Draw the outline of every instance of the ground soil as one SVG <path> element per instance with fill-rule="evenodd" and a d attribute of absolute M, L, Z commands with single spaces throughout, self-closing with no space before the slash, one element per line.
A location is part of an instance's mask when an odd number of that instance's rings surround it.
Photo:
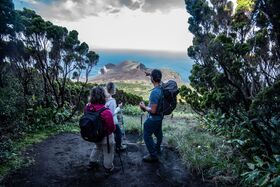
<path fill-rule="evenodd" d="M 158 163 L 146 163 L 142 162 L 142 157 L 147 153 L 145 145 L 139 142 L 137 135 L 129 135 L 127 142 L 128 147 L 127 152 L 123 152 L 121 156 L 124 166 L 124 173 L 120 171 L 106 178 L 102 167 L 96 170 L 89 170 L 87 166 L 89 161 L 89 156 L 93 147 L 92 143 L 85 142 L 78 134 L 70 133 L 64 133 L 49 138 L 41 143 L 29 147 L 23 154 L 34 159 L 34 163 L 29 166 L 15 171 L 10 174 L 3 180 L 2 185 L 7 186 L 35 187 L 40 186 L 110 186 L 114 187 L 129 186 L 142 187 L 157 186 L 161 187 L 168 186 L 185 186 L 196 187 L 210 186 L 212 185 L 203 183 L 199 178 L 192 176 L 184 166 L 178 154 L 173 148 L 164 146 L 162 154 Z M 116 167 L 121 167 L 119 155 L 115 155 L 114 163 Z"/>

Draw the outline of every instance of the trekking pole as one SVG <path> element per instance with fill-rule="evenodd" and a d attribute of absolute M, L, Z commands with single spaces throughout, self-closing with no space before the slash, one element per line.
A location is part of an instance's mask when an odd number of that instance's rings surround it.
<path fill-rule="evenodd" d="M 143 134 L 143 114 L 141 114 L 141 137 Z"/>
<path fill-rule="evenodd" d="M 138 140 L 140 139 L 142 143 L 143 137 L 143 112 L 140 117 L 140 121 L 141 125 L 140 134 Z"/>
<path fill-rule="evenodd" d="M 120 110 L 121 116 L 121 120 L 123 128 L 123 134 L 125 139 L 126 139 L 126 135 L 125 132 L 126 134 L 125 130 L 125 126 L 123 114 L 123 110 L 122 109 Z"/>
<path fill-rule="evenodd" d="M 128 150 L 128 145 L 125 130 L 126 132 L 125 126 L 123 114 L 123 110 L 122 109 L 120 110 L 121 114 L 121 120 L 123 128 L 123 136 L 125 140 L 126 147 L 125 152 L 126 150 L 126 156 L 128 156 L 128 152 L 127 148 Z"/>
<path fill-rule="evenodd" d="M 120 150 L 118 153 L 120 160 L 122 171 L 123 175 L 124 173 L 124 168 L 122 160 Z"/>

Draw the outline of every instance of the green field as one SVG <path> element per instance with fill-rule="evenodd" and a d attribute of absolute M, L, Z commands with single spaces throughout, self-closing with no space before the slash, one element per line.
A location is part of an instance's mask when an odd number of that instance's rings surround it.
<path fill-rule="evenodd" d="M 122 90 L 126 92 L 130 93 L 143 97 L 144 100 L 148 100 L 149 96 L 149 94 L 152 88 L 153 88 L 152 84 L 145 84 L 141 82 L 130 83 L 120 82 L 115 82 L 117 87 L 117 89 Z"/>

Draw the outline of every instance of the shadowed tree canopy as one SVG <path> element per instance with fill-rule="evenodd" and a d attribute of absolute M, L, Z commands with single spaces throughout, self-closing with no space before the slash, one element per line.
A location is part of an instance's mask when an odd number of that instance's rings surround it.
<path fill-rule="evenodd" d="M 191 73 L 190 79 L 190 83 L 194 90 L 183 87 L 181 93 L 196 112 L 202 115 L 206 115 L 211 111 L 219 112 L 226 115 L 229 119 L 232 115 L 238 119 L 234 122 L 228 123 L 223 125 L 233 128 L 239 126 L 248 130 L 252 136 L 250 141 L 255 141 L 263 147 L 267 155 L 279 154 L 280 147 L 279 136 L 280 129 L 279 125 L 280 121 L 279 115 L 280 107 L 277 103 L 279 103 L 280 60 L 279 26 L 280 22 L 279 5 L 279 1 L 275 0 L 261 1 L 263 0 L 237 0 L 237 6 L 234 10 L 233 2 L 226 0 L 185 0 L 187 11 L 191 16 L 189 19 L 189 30 L 193 33 L 194 37 L 192 46 L 188 48 L 188 55 L 195 60 Z M 246 118 L 248 121 L 244 122 Z"/>
<path fill-rule="evenodd" d="M 14 7 L 12 0 L 2 0 L 0 4 L 0 87 L 4 87 L 4 75 L 6 74 L 7 68 L 5 60 L 5 57 L 9 55 L 8 50 L 6 49 L 10 48 L 10 41 L 11 39 L 14 35 L 14 24 L 15 20 Z"/>
<path fill-rule="evenodd" d="M 68 80 L 74 77 L 78 80 L 83 71 L 87 72 L 91 70 L 93 66 L 95 66 L 98 60 L 98 55 L 91 51 L 90 51 L 88 46 L 85 42 L 81 43 L 78 38 L 78 32 L 74 30 L 69 32 L 65 27 L 55 25 L 48 21 L 46 21 L 40 16 L 33 11 L 28 9 L 23 9 L 23 11 L 16 11 L 17 15 L 17 19 L 19 22 L 19 28 L 16 34 L 16 43 L 21 43 L 21 45 L 13 48 L 18 55 L 11 58 L 11 61 L 17 65 L 18 71 L 22 71 L 24 66 L 26 71 L 35 68 L 42 76 L 44 87 L 45 105 L 49 105 L 50 101 L 48 97 L 49 94 L 53 95 L 56 102 L 57 108 L 62 108 L 65 103 L 65 87 Z M 22 76 L 22 80 L 26 80 L 26 73 Z M 28 58 L 21 58 L 26 54 L 27 52 Z M 96 58 L 94 62 L 92 62 L 92 58 Z M 20 46 L 24 49 L 23 50 L 19 49 Z M 90 58 L 87 57 L 91 54 Z M 28 76 L 30 78 L 30 72 Z"/>
<path fill-rule="evenodd" d="M 95 52 L 90 50 L 88 45 L 84 42 L 80 42 L 79 38 L 79 34 L 76 30 L 68 31 L 66 27 L 59 26 L 45 20 L 33 10 L 24 8 L 23 10 L 14 10 L 14 6 L 12 0 L 5 0 L 0 3 L 0 71 L 0 87 L 5 88 L 4 82 L 9 85 L 8 78 L 16 79 L 21 86 L 19 92 L 22 93 L 22 110 L 25 111 L 25 117 L 28 118 L 27 113 L 34 110 L 37 107 L 53 108 L 53 115 L 49 117 L 52 119 L 61 111 L 65 110 L 65 107 L 71 109 L 67 119 L 74 115 L 80 105 L 81 100 L 84 89 L 88 80 L 89 73 L 99 60 L 99 56 Z M 74 78 L 79 85 L 79 90 L 75 95 L 75 99 L 69 100 L 69 85 L 73 84 Z M 35 105 L 34 101 L 38 102 Z"/>

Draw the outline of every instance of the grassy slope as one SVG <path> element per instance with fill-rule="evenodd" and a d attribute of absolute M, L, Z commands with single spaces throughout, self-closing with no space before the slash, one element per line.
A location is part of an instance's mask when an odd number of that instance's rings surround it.
<path fill-rule="evenodd" d="M 137 83 L 138 82 L 132 83 L 116 82 L 116 84 L 117 88 L 126 92 L 134 94 L 140 96 L 142 96 L 144 100 L 148 100 L 150 91 L 153 87 L 152 88 L 152 84 Z"/>
<path fill-rule="evenodd" d="M 169 146 L 175 147 L 179 152 L 184 162 L 189 169 L 200 175 L 207 180 L 227 184 L 235 184 L 238 180 L 238 176 L 239 172 L 242 167 L 238 157 L 234 157 L 234 151 L 223 137 L 218 137 L 204 130 L 199 124 L 197 116 L 192 113 L 186 108 L 184 112 L 182 112 L 182 106 L 174 112 L 173 118 L 170 116 L 165 117 L 163 124 L 163 128 L 164 136 Z M 133 116 L 131 115 L 125 115 L 124 118 L 126 132 L 135 133 L 140 133 L 141 128 L 140 125 L 140 113 Z"/>
<path fill-rule="evenodd" d="M 163 129 L 164 135 L 169 146 L 173 146 L 179 151 L 183 161 L 190 170 L 194 171 L 199 174 L 212 181 L 222 183 L 229 184 L 237 182 L 239 168 L 241 167 L 238 160 L 234 158 L 234 153 L 229 144 L 221 137 L 217 137 L 205 131 L 197 125 L 197 121 L 193 119 L 175 118 L 171 119 L 169 118 L 164 120 L 163 125 Z M 126 131 L 128 132 L 139 133 L 140 129 L 140 116 L 125 116 L 124 118 L 126 125 Z"/>
<path fill-rule="evenodd" d="M 136 82 L 131 83 L 127 82 L 118 82 L 116 81 L 115 83 L 118 89 L 123 90 L 126 92 L 134 94 L 140 96 L 142 96 L 145 101 L 148 101 L 150 93 L 150 92 L 153 88 L 153 87 L 152 83 Z M 177 97 L 178 99 L 182 99 L 179 94 Z M 190 85 L 186 84 L 187 87 L 190 87 Z M 178 85 L 179 89 L 181 86 L 182 85 Z"/>

